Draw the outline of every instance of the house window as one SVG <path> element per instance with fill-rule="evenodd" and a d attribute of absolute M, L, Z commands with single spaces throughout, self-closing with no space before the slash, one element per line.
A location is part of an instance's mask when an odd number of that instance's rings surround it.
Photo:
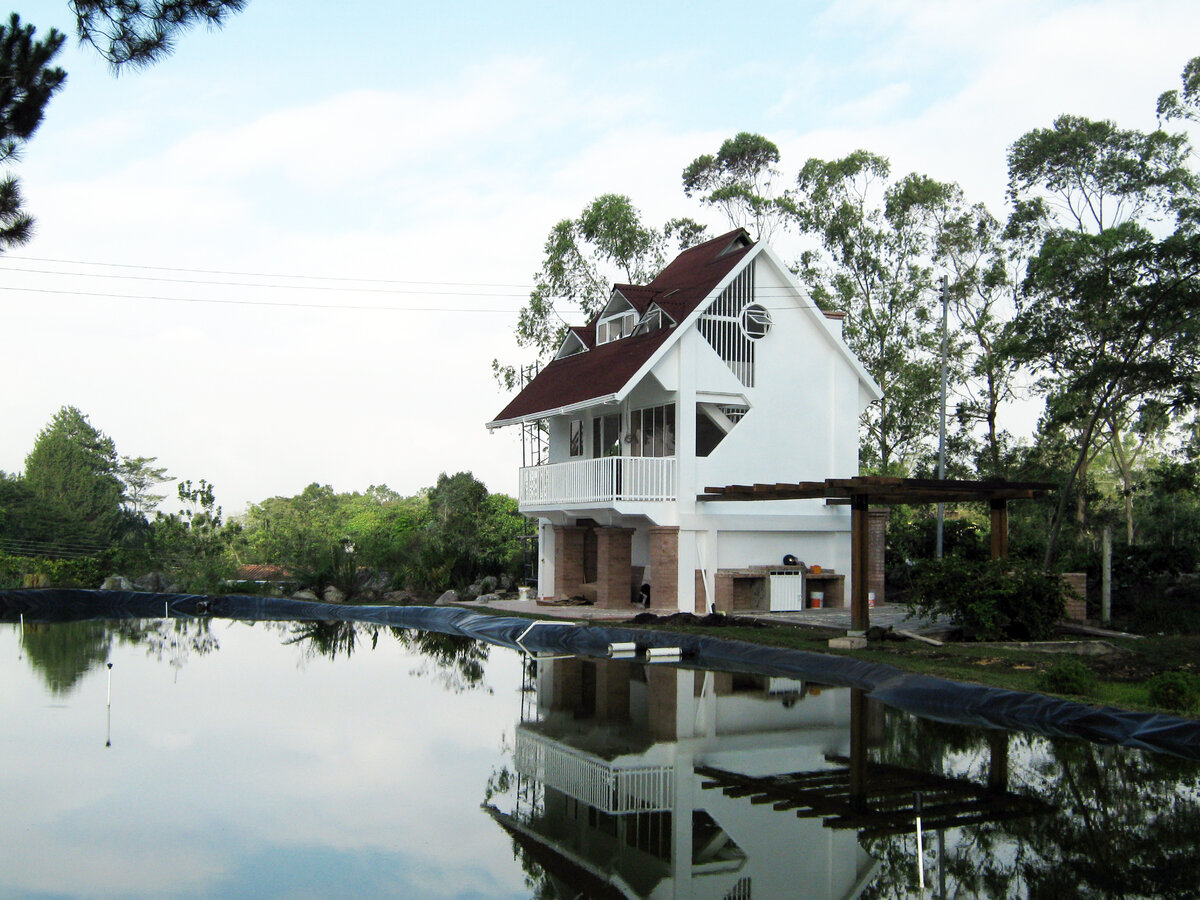
<path fill-rule="evenodd" d="M 596 458 L 621 455 L 620 438 L 621 415 L 617 414 L 611 414 L 593 418 L 593 436 L 592 457 Z"/>
<path fill-rule="evenodd" d="M 597 325 L 597 345 L 617 340 L 632 333 L 637 321 L 637 312 L 630 311 L 603 319 Z"/>
<path fill-rule="evenodd" d="M 570 422 L 570 436 L 569 453 L 570 457 L 580 457 L 584 455 L 584 429 L 582 419 L 572 419 Z"/>
<path fill-rule="evenodd" d="M 675 455 L 675 436 L 676 428 L 674 403 L 661 406 L 641 409 L 632 411 L 630 419 L 631 439 L 631 456 L 663 457 Z"/>

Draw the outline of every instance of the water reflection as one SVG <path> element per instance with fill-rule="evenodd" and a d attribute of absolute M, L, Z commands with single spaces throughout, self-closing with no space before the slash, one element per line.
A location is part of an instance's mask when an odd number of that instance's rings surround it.
<path fill-rule="evenodd" d="M 359 623 L 245 622 L 181 618 L 0 627 L 0 757 L 5 816 L 0 818 L 0 897 L 405 896 L 728 898 L 1088 897 L 1194 897 L 1200 878 L 1200 766 L 1131 749 L 947 725 L 891 711 L 848 689 L 776 678 L 591 659 L 533 660 L 462 637 Z M 914 794 L 923 799 L 923 854 L 918 866 Z M 106 663 L 115 661 L 111 724 L 107 720 Z"/>
<path fill-rule="evenodd" d="M 509 772 L 502 769 L 488 784 L 484 809 L 514 840 L 533 897 L 745 898 L 1026 897 L 1193 897 L 1199 872 L 1193 856 L 1200 825 L 1196 764 L 1117 748 L 943 725 L 889 711 L 852 690 L 784 680 L 600 660 L 561 659 L 532 662 Z M 916 806 L 921 803 L 923 855 L 917 856 Z"/>

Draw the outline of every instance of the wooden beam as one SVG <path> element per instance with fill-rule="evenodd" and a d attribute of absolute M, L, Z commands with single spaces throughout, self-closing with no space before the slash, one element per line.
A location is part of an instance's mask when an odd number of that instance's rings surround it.
<path fill-rule="evenodd" d="M 852 511 L 851 534 L 852 538 L 851 607 L 851 630 L 865 632 L 869 627 L 868 579 L 871 566 L 871 556 L 869 522 L 869 501 L 866 494 L 855 495 L 852 501 Z"/>
<path fill-rule="evenodd" d="M 990 504 L 990 555 L 992 560 L 1007 559 L 1009 555 L 1007 503 L 1005 499 L 991 499 Z"/>

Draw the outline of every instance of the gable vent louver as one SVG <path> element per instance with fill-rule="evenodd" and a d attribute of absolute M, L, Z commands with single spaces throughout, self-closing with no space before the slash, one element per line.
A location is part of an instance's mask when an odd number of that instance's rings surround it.
<path fill-rule="evenodd" d="M 755 266 L 752 262 L 729 285 L 700 317 L 697 324 L 700 333 L 745 387 L 755 387 L 755 342 L 766 335 L 770 330 L 771 322 L 769 314 L 765 308 L 755 303 Z"/>

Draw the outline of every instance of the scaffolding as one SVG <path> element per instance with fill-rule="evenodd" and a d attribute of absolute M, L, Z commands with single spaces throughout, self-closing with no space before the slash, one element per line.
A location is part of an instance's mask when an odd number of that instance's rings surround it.
<path fill-rule="evenodd" d="M 547 465 L 549 461 L 549 445 L 548 434 L 545 419 L 521 422 L 522 468 Z M 523 584 L 536 589 L 538 582 L 538 530 L 537 519 L 527 517 L 524 522 L 523 531 L 520 537 L 522 548 Z M 519 385 L 522 390 L 535 378 L 540 369 L 540 364 L 535 363 L 519 368 Z"/>

